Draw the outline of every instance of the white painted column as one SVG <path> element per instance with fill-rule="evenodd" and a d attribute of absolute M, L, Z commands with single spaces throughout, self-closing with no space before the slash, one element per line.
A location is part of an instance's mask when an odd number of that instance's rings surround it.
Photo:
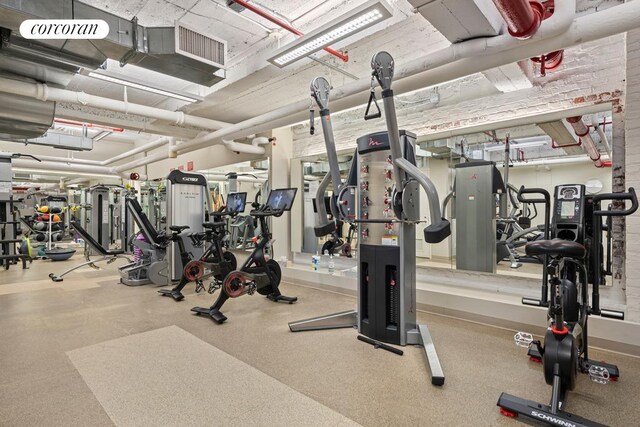
<path fill-rule="evenodd" d="M 640 29 L 627 33 L 627 83 L 626 87 L 625 136 L 626 142 L 625 146 L 626 186 L 631 186 L 640 192 Z M 640 214 L 635 214 L 626 218 L 626 275 L 627 319 L 636 322 L 640 322 Z"/>
<path fill-rule="evenodd" d="M 290 179 L 291 169 L 290 165 L 293 154 L 293 137 L 291 128 L 287 127 L 273 130 L 272 136 L 276 138 L 272 147 L 270 162 L 270 179 L 271 189 L 286 188 L 290 187 Z M 292 259 L 291 246 L 291 213 L 287 212 L 280 217 L 273 217 L 271 220 L 271 230 L 275 241 L 273 255 L 276 260 L 285 255 L 290 260 Z M 298 188 L 298 190 L 294 204 L 294 211 L 301 202 L 303 198 L 302 189 Z"/>

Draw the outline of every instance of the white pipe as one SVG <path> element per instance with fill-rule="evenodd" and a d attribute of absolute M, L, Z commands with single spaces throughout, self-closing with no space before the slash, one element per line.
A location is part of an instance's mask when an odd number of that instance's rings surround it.
<path fill-rule="evenodd" d="M 109 167 L 93 165 L 71 164 L 47 161 L 38 162 L 34 160 L 21 159 L 12 159 L 12 165 L 17 168 L 25 168 L 58 171 L 67 172 L 71 173 L 76 172 L 96 174 L 107 175 L 115 175 L 114 171 Z"/>
<path fill-rule="evenodd" d="M 101 166 L 103 165 L 103 161 L 83 159 L 79 159 L 67 157 L 59 157 L 42 155 L 38 155 L 35 156 L 44 161 L 57 162 L 59 163 L 72 164 L 88 165 Z"/>
<path fill-rule="evenodd" d="M 223 140 L 223 143 L 226 148 L 232 151 L 240 153 L 255 154 L 265 154 L 265 149 L 257 145 L 251 145 L 239 143 L 235 141 L 231 141 Z"/>
<path fill-rule="evenodd" d="M 402 68 L 396 68 L 395 77 L 398 81 L 394 88 L 394 93 L 399 94 L 431 85 L 420 82 L 410 88 L 405 87 L 399 90 L 398 84 L 404 79 L 445 65 L 449 65 L 461 59 L 478 57 L 473 62 L 480 65 L 489 57 L 502 57 L 501 53 L 510 49 L 520 49 L 525 45 L 534 45 L 540 53 L 519 57 L 515 60 L 504 60 L 497 58 L 498 66 L 476 66 L 477 70 L 472 71 L 465 67 L 459 67 L 462 72 L 454 77 L 449 77 L 448 73 L 444 73 L 436 80 L 435 84 L 452 79 L 548 52 L 555 49 L 547 49 L 544 42 L 563 33 L 574 23 L 583 18 L 579 18 L 574 21 L 577 0 L 565 0 L 558 3 L 553 16 L 544 22 L 537 33 L 529 39 L 524 41 L 513 38 L 507 34 L 499 36 L 472 40 L 455 44 L 412 61 Z M 297 102 L 189 141 L 178 145 L 177 152 L 181 154 L 192 151 L 224 138 L 237 138 L 249 134 L 256 133 L 299 121 L 308 108 L 309 100 L 302 100 Z M 362 104 L 362 97 L 352 98 L 370 89 L 370 78 L 363 78 L 332 91 L 332 112 Z M 612 28 L 608 31 L 612 34 L 623 32 Z M 596 14 L 610 13 L 615 7 Z M 286 119 L 292 114 L 295 119 Z M 582 42 L 579 38 L 574 44 Z M 622 7 L 633 3 L 617 6 Z M 636 14 L 640 18 L 640 11 Z"/>
<path fill-rule="evenodd" d="M 568 157 L 545 159 L 537 159 L 529 160 L 522 162 L 514 162 L 511 166 L 516 167 L 539 166 L 564 164 L 581 163 L 591 163 L 592 161 L 588 155 L 576 157 L 577 156 Z M 609 160 L 608 156 L 605 155 L 601 157 L 603 161 Z"/>
<path fill-rule="evenodd" d="M 593 161 L 595 166 L 599 168 L 603 167 L 604 165 L 601 159 L 601 155 L 592 138 L 588 127 L 584 122 L 581 116 L 567 117 L 567 121 L 573 128 L 575 133 L 579 137 L 583 147 Z"/>
<path fill-rule="evenodd" d="M 181 125 L 187 125 L 212 130 L 216 130 L 230 125 L 229 123 L 186 114 L 179 111 L 173 111 L 97 96 L 88 94 L 84 92 L 78 92 L 52 87 L 45 84 L 25 82 L 6 78 L 0 78 L 0 92 L 4 92 L 33 98 L 45 101 L 69 102 L 75 104 L 86 105 L 129 114 L 133 114 L 165 121 Z"/>
<path fill-rule="evenodd" d="M 512 39 L 509 35 L 473 40 L 453 45 L 410 62 L 406 66 L 396 69 L 397 82 L 394 87 L 395 94 L 401 94 L 539 55 L 629 31 L 640 26 L 640 1 L 629 2 L 598 12 L 575 18 L 575 0 L 566 0 L 558 3 L 555 14 L 544 22 L 537 34 L 527 40 Z M 170 150 L 179 154 L 191 152 L 215 142 L 221 142 L 222 138 L 231 139 L 270 130 L 304 120 L 307 116 L 308 100 L 302 100 L 283 107 L 178 145 Z M 363 104 L 362 94 L 368 91 L 370 86 L 370 78 L 364 78 L 332 91 L 332 109 L 335 112 Z M 151 163 L 151 158 L 144 158 L 137 166 Z"/>
<path fill-rule="evenodd" d="M 172 137 L 162 137 L 147 143 L 138 147 L 116 156 L 109 159 L 103 162 L 103 165 L 109 165 L 118 161 L 125 159 L 129 157 L 143 152 L 152 150 L 161 146 L 166 143 L 170 143 L 176 139 Z"/>
<path fill-rule="evenodd" d="M 159 161 L 164 160 L 168 158 L 168 152 L 163 151 L 163 152 L 155 154 L 120 165 L 113 167 L 112 169 L 115 173 L 119 173 L 136 168 L 140 166 Z"/>
<path fill-rule="evenodd" d="M 596 116 L 595 115 L 592 119 L 592 125 L 598 134 L 601 140 L 601 141 L 605 148 L 605 150 L 610 158 L 612 158 L 612 150 L 606 135 L 604 131 L 600 125 Z"/>

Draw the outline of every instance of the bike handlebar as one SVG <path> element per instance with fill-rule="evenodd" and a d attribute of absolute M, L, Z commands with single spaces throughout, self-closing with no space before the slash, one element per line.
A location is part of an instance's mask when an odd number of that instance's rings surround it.
<path fill-rule="evenodd" d="M 525 203 L 541 203 L 550 204 L 550 195 L 548 191 L 544 189 L 540 188 L 526 188 L 522 185 L 518 192 L 517 197 L 520 202 Z M 535 199 L 537 198 L 526 198 L 522 196 L 525 194 L 538 194 L 543 196 L 543 198 Z"/>
<path fill-rule="evenodd" d="M 629 200 L 632 202 L 632 206 L 628 209 L 616 210 L 601 210 L 592 212 L 594 216 L 627 216 L 632 214 L 638 210 L 639 204 L 634 187 L 630 187 L 628 192 L 616 193 L 606 193 L 595 195 L 592 202 L 596 203 L 604 200 L 621 201 Z"/>

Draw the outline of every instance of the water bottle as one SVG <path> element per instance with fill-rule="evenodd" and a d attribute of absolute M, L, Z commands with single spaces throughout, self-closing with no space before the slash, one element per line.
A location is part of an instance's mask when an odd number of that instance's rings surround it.
<path fill-rule="evenodd" d="M 329 255 L 329 251 L 327 250 L 325 250 L 321 258 L 321 262 L 320 267 L 323 268 L 328 268 Z"/>
<path fill-rule="evenodd" d="M 314 271 L 318 271 L 319 267 L 320 258 L 317 251 L 316 255 L 313 255 L 312 258 L 312 268 Z"/>
<path fill-rule="evenodd" d="M 331 254 L 328 263 L 328 270 L 330 274 L 333 274 L 335 270 L 335 264 L 333 256 Z"/>

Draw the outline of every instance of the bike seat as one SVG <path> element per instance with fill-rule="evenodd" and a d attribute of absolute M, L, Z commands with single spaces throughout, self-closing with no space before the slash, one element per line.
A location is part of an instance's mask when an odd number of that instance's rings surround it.
<path fill-rule="evenodd" d="M 547 255 L 561 257 L 568 257 L 581 259 L 585 257 L 586 253 L 586 248 L 582 245 L 576 242 L 560 239 L 555 239 L 551 240 L 540 240 L 532 242 L 526 244 L 525 251 L 528 256 Z"/>
<path fill-rule="evenodd" d="M 202 226 L 206 229 L 214 229 L 221 226 L 225 226 L 226 224 L 226 222 L 222 221 L 224 222 L 211 222 L 203 223 Z"/>
<path fill-rule="evenodd" d="M 189 226 L 184 226 L 173 225 L 169 226 L 169 229 L 174 232 L 179 233 L 186 229 L 188 229 L 191 227 Z"/>

